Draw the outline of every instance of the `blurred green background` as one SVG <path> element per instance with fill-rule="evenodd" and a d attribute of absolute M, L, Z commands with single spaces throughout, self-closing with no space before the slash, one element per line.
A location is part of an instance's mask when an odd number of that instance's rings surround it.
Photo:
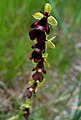
<path fill-rule="evenodd" d="M 81 94 L 80 96 L 81 86 L 80 87 L 81 83 L 80 84 L 81 78 L 81 0 L 32 0 L 0 0 L 0 82 L 1 86 L 5 86 L 7 90 L 11 92 L 14 99 L 10 99 L 9 98 L 13 98 L 10 96 L 5 96 L 5 90 L 4 92 L 0 86 L 0 105 L 1 103 L 0 110 L 0 120 L 6 120 L 6 116 L 10 116 L 17 112 L 18 107 L 12 107 L 13 102 L 14 106 L 18 106 L 18 104 L 16 100 L 16 96 L 21 94 L 22 90 L 27 83 L 30 78 L 31 74 L 31 70 L 33 66 L 29 60 L 28 57 L 32 50 L 31 48 L 32 42 L 29 38 L 29 37 L 28 33 L 30 29 L 30 25 L 35 21 L 31 14 L 35 13 L 37 11 L 43 11 L 45 3 L 48 2 L 52 5 L 52 10 L 51 15 L 52 15 L 56 18 L 58 22 L 58 26 L 56 27 L 51 27 L 51 33 L 50 37 L 51 37 L 55 35 L 57 36 L 54 42 L 56 46 L 55 50 L 48 48 L 47 51 L 49 53 L 48 60 L 51 66 L 51 68 L 47 70 L 46 80 L 45 84 L 41 87 L 34 99 L 34 107 L 33 111 L 30 116 L 29 120 L 68 120 L 72 119 L 75 120 L 79 120 L 81 115 L 81 111 L 77 109 L 70 105 L 77 103 L 74 107 L 80 106 Z M 2 101 L 9 100 L 7 99 L 11 100 L 9 101 L 11 106 L 11 110 L 10 107 L 6 114 L 5 112 L 6 106 L 5 107 L 2 103 Z M 4 106 L 4 109 L 2 109 L 3 107 Z M 9 107 L 8 104 L 7 107 Z"/>

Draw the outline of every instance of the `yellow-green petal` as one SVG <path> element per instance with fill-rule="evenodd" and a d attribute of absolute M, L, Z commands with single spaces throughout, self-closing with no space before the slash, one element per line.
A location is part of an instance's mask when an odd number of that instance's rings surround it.
<path fill-rule="evenodd" d="M 40 20 L 42 17 L 43 19 L 43 14 L 39 12 L 37 12 L 31 16 L 35 17 L 33 18 Z"/>
<path fill-rule="evenodd" d="M 49 41 L 53 41 L 56 37 L 57 36 L 53 36 L 53 37 L 49 39 Z"/>
<path fill-rule="evenodd" d="M 45 66 L 49 68 L 50 68 L 50 66 L 49 62 L 45 59 L 44 58 L 45 64 Z"/>
<path fill-rule="evenodd" d="M 38 85 L 37 86 L 35 90 L 36 93 L 42 86 L 46 80 L 45 77 L 41 83 L 38 81 L 37 82 Z"/>
<path fill-rule="evenodd" d="M 30 86 L 34 84 L 34 80 L 30 80 L 28 83 L 29 87 Z"/>
<path fill-rule="evenodd" d="M 52 25 L 53 26 L 57 26 L 57 21 L 53 16 L 49 16 L 51 17 L 48 17 L 48 23 Z"/>
<path fill-rule="evenodd" d="M 44 54 L 43 53 L 43 58 L 46 59 L 47 59 L 48 55 L 48 53 Z"/>
<path fill-rule="evenodd" d="M 50 15 L 51 10 L 51 6 L 48 2 L 47 4 L 46 2 L 44 12 L 48 12 Z"/>
<path fill-rule="evenodd" d="M 54 43 L 49 40 L 46 42 L 48 47 L 55 49 L 55 47 Z"/>
<path fill-rule="evenodd" d="M 29 108 L 32 104 L 32 100 L 31 100 L 27 102 L 22 104 L 20 107 L 20 109 Z"/>

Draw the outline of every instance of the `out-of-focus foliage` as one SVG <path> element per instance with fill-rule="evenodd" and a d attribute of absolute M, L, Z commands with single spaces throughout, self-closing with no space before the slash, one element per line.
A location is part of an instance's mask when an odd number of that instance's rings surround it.
<path fill-rule="evenodd" d="M 43 11 L 43 8 L 46 2 L 50 3 L 52 7 L 52 12 L 51 14 L 57 19 L 58 23 L 58 27 L 52 27 L 53 33 L 51 30 L 51 37 L 55 36 L 54 35 L 58 36 L 54 39 L 54 43 L 56 47 L 54 50 L 50 48 L 47 49 L 48 53 L 49 53 L 48 58 L 49 64 L 50 62 L 51 67 L 48 71 L 48 75 L 46 76 L 47 82 L 42 86 L 47 86 L 45 87 L 40 89 L 36 96 L 35 101 L 36 106 L 32 113 L 31 114 L 29 120 L 41 120 L 45 119 L 50 120 L 62 120 L 71 120 L 69 119 L 75 120 L 79 120 L 81 115 L 81 109 L 75 111 L 75 107 L 73 110 L 72 107 L 68 105 L 74 102 L 73 101 L 78 102 L 77 105 L 76 106 L 80 107 L 80 103 L 77 99 L 77 98 L 81 99 L 81 96 L 79 91 L 81 91 L 80 85 L 81 77 L 81 27 L 81 0 L 41 0 L 0 0 L 0 81 L 4 82 L 10 89 L 12 88 L 14 89 L 16 85 L 15 84 L 22 89 L 27 81 L 25 81 L 25 79 L 27 80 L 31 71 L 32 66 L 28 59 L 29 53 L 31 52 L 31 48 L 30 47 L 32 43 L 30 39 L 29 40 L 28 32 L 30 29 L 30 25 L 33 21 L 33 19 L 32 14 L 38 11 Z M 0 111 L 0 116 L 1 120 L 3 120 L 5 115 L 4 111 Z M 10 116 L 14 113 L 16 113 L 18 108 L 14 107 L 14 111 L 9 113 L 9 117 Z M 18 100 L 15 99 L 13 100 L 14 106 L 18 106 Z M 12 98 L 10 101 L 11 101 L 12 104 Z M 18 82 L 23 81 L 20 83 Z"/>

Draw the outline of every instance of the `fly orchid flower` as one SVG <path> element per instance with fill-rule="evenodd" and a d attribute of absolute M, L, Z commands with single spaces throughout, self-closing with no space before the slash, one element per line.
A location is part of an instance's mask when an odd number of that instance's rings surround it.
<path fill-rule="evenodd" d="M 31 84 L 30 83 L 29 88 L 28 86 L 25 93 L 25 97 L 26 96 L 30 99 L 32 95 L 32 93 L 35 93 L 41 85 L 42 84 L 43 84 L 45 80 L 43 74 L 47 74 L 46 73 L 45 65 L 49 67 L 50 67 L 50 66 L 46 59 L 48 55 L 46 52 L 46 49 L 48 45 L 51 48 L 55 48 L 55 46 L 52 41 L 55 37 L 55 36 L 50 39 L 48 39 L 48 37 L 50 33 L 50 23 L 52 26 L 56 26 L 57 24 L 57 23 L 56 19 L 52 16 L 50 15 L 51 9 L 51 5 L 48 3 L 46 3 L 44 10 L 44 12 L 38 12 L 32 15 L 35 19 L 36 19 L 38 20 L 31 25 L 31 29 L 29 33 L 29 36 L 31 40 L 35 40 L 37 42 L 31 47 L 33 50 L 31 54 L 30 53 L 29 59 L 33 61 L 35 64 L 34 68 L 31 70 L 34 72 L 32 76 L 32 80 L 31 82 L 29 81 Z M 24 114 L 24 118 L 28 118 L 30 112 L 29 107 L 23 110 Z"/>
<path fill-rule="evenodd" d="M 32 85 L 31 86 L 27 88 L 26 93 L 26 95 L 29 99 L 32 95 L 32 92 L 35 92 L 35 90 L 38 85 L 38 82 L 42 82 L 44 78 L 43 74 L 46 74 L 45 66 L 47 63 L 48 67 L 49 65 L 46 59 L 47 57 L 45 55 L 46 50 L 46 46 L 48 46 L 52 48 L 55 48 L 55 46 L 52 42 L 52 41 L 55 37 L 56 36 L 52 37 L 54 38 L 48 39 L 47 35 L 48 36 L 50 32 L 50 24 L 54 26 L 58 25 L 57 24 L 57 23 L 56 19 L 52 16 L 50 15 L 51 11 L 51 5 L 48 3 L 46 3 L 44 10 L 44 12 L 38 12 L 32 15 L 35 19 L 36 19 L 38 20 L 31 25 L 31 29 L 29 33 L 29 36 L 31 40 L 36 40 L 36 43 L 31 47 L 33 50 L 29 57 L 30 60 L 34 61 L 35 65 L 35 67 L 31 70 L 35 72 L 33 73 L 32 77 L 33 81 L 34 81 Z M 33 87 L 34 85 L 35 87 Z"/>
<path fill-rule="evenodd" d="M 41 20 L 43 18 L 47 18 L 48 24 L 51 24 L 53 26 L 57 26 L 57 21 L 54 17 L 50 15 L 51 11 L 51 5 L 48 3 L 46 3 L 44 10 L 44 12 L 36 12 L 36 13 L 32 15 L 35 19 Z"/>

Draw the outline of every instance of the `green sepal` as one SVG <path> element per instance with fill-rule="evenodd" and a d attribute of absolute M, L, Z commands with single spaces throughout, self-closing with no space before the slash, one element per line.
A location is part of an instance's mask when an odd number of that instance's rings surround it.
<path fill-rule="evenodd" d="M 43 53 L 43 58 L 46 59 L 47 59 L 48 55 L 48 53 L 44 54 Z"/>
<path fill-rule="evenodd" d="M 44 59 L 44 60 L 46 67 L 50 68 L 50 65 L 46 59 Z"/>
<path fill-rule="evenodd" d="M 57 36 L 53 36 L 53 37 L 49 39 L 49 41 L 53 41 L 56 37 Z"/>
<path fill-rule="evenodd" d="M 46 43 L 48 47 L 55 49 L 55 47 L 54 43 L 49 40 L 46 42 Z"/>
<path fill-rule="evenodd" d="M 36 64 L 32 59 L 32 64 L 36 65 Z"/>
<path fill-rule="evenodd" d="M 27 102 L 22 104 L 20 107 L 21 111 L 22 110 L 25 108 L 30 108 L 30 107 L 32 104 L 32 100 L 31 100 Z"/>
<path fill-rule="evenodd" d="M 48 3 L 45 4 L 44 12 L 48 12 L 50 15 L 51 9 L 51 5 Z"/>
<path fill-rule="evenodd" d="M 36 93 L 38 90 L 39 88 L 40 90 L 40 88 L 44 83 L 46 81 L 45 77 L 42 82 L 37 81 L 38 84 L 35 90 Z"/>
<path fill-rule="evenodd" d="M 30 80 L 28 83 L 29 87 L 30 86 L 34 84 L 34 80 Z"/>
<path fill-rule="evenodd" d="M 45 31 L 46 39 L 48 38 L 50 34 L 47 34 Z"/>
<path fill-rule="evenodd" d="M 57 21 L 53 16 L 49 16 L 48 19 L 48 23 L 52 25 L 53 26 L 57 26 Z"/>
<path fill-rule="evenodd" d="M 48 63 L 46 59 L 47 59 L 48 55 L 48 53 L 44 54 L 43 53 L 44 62 L 46 66 L 46 67 L 50 68 L 50 64 Z"/>
<path fill-rule="evenodd" d="M 31 16 L 35 17 L 33 18 L 40 20 L 42 18 L 43 18 L 44 15 L 42 13 L 38 12 L 37 12 Z"/>

